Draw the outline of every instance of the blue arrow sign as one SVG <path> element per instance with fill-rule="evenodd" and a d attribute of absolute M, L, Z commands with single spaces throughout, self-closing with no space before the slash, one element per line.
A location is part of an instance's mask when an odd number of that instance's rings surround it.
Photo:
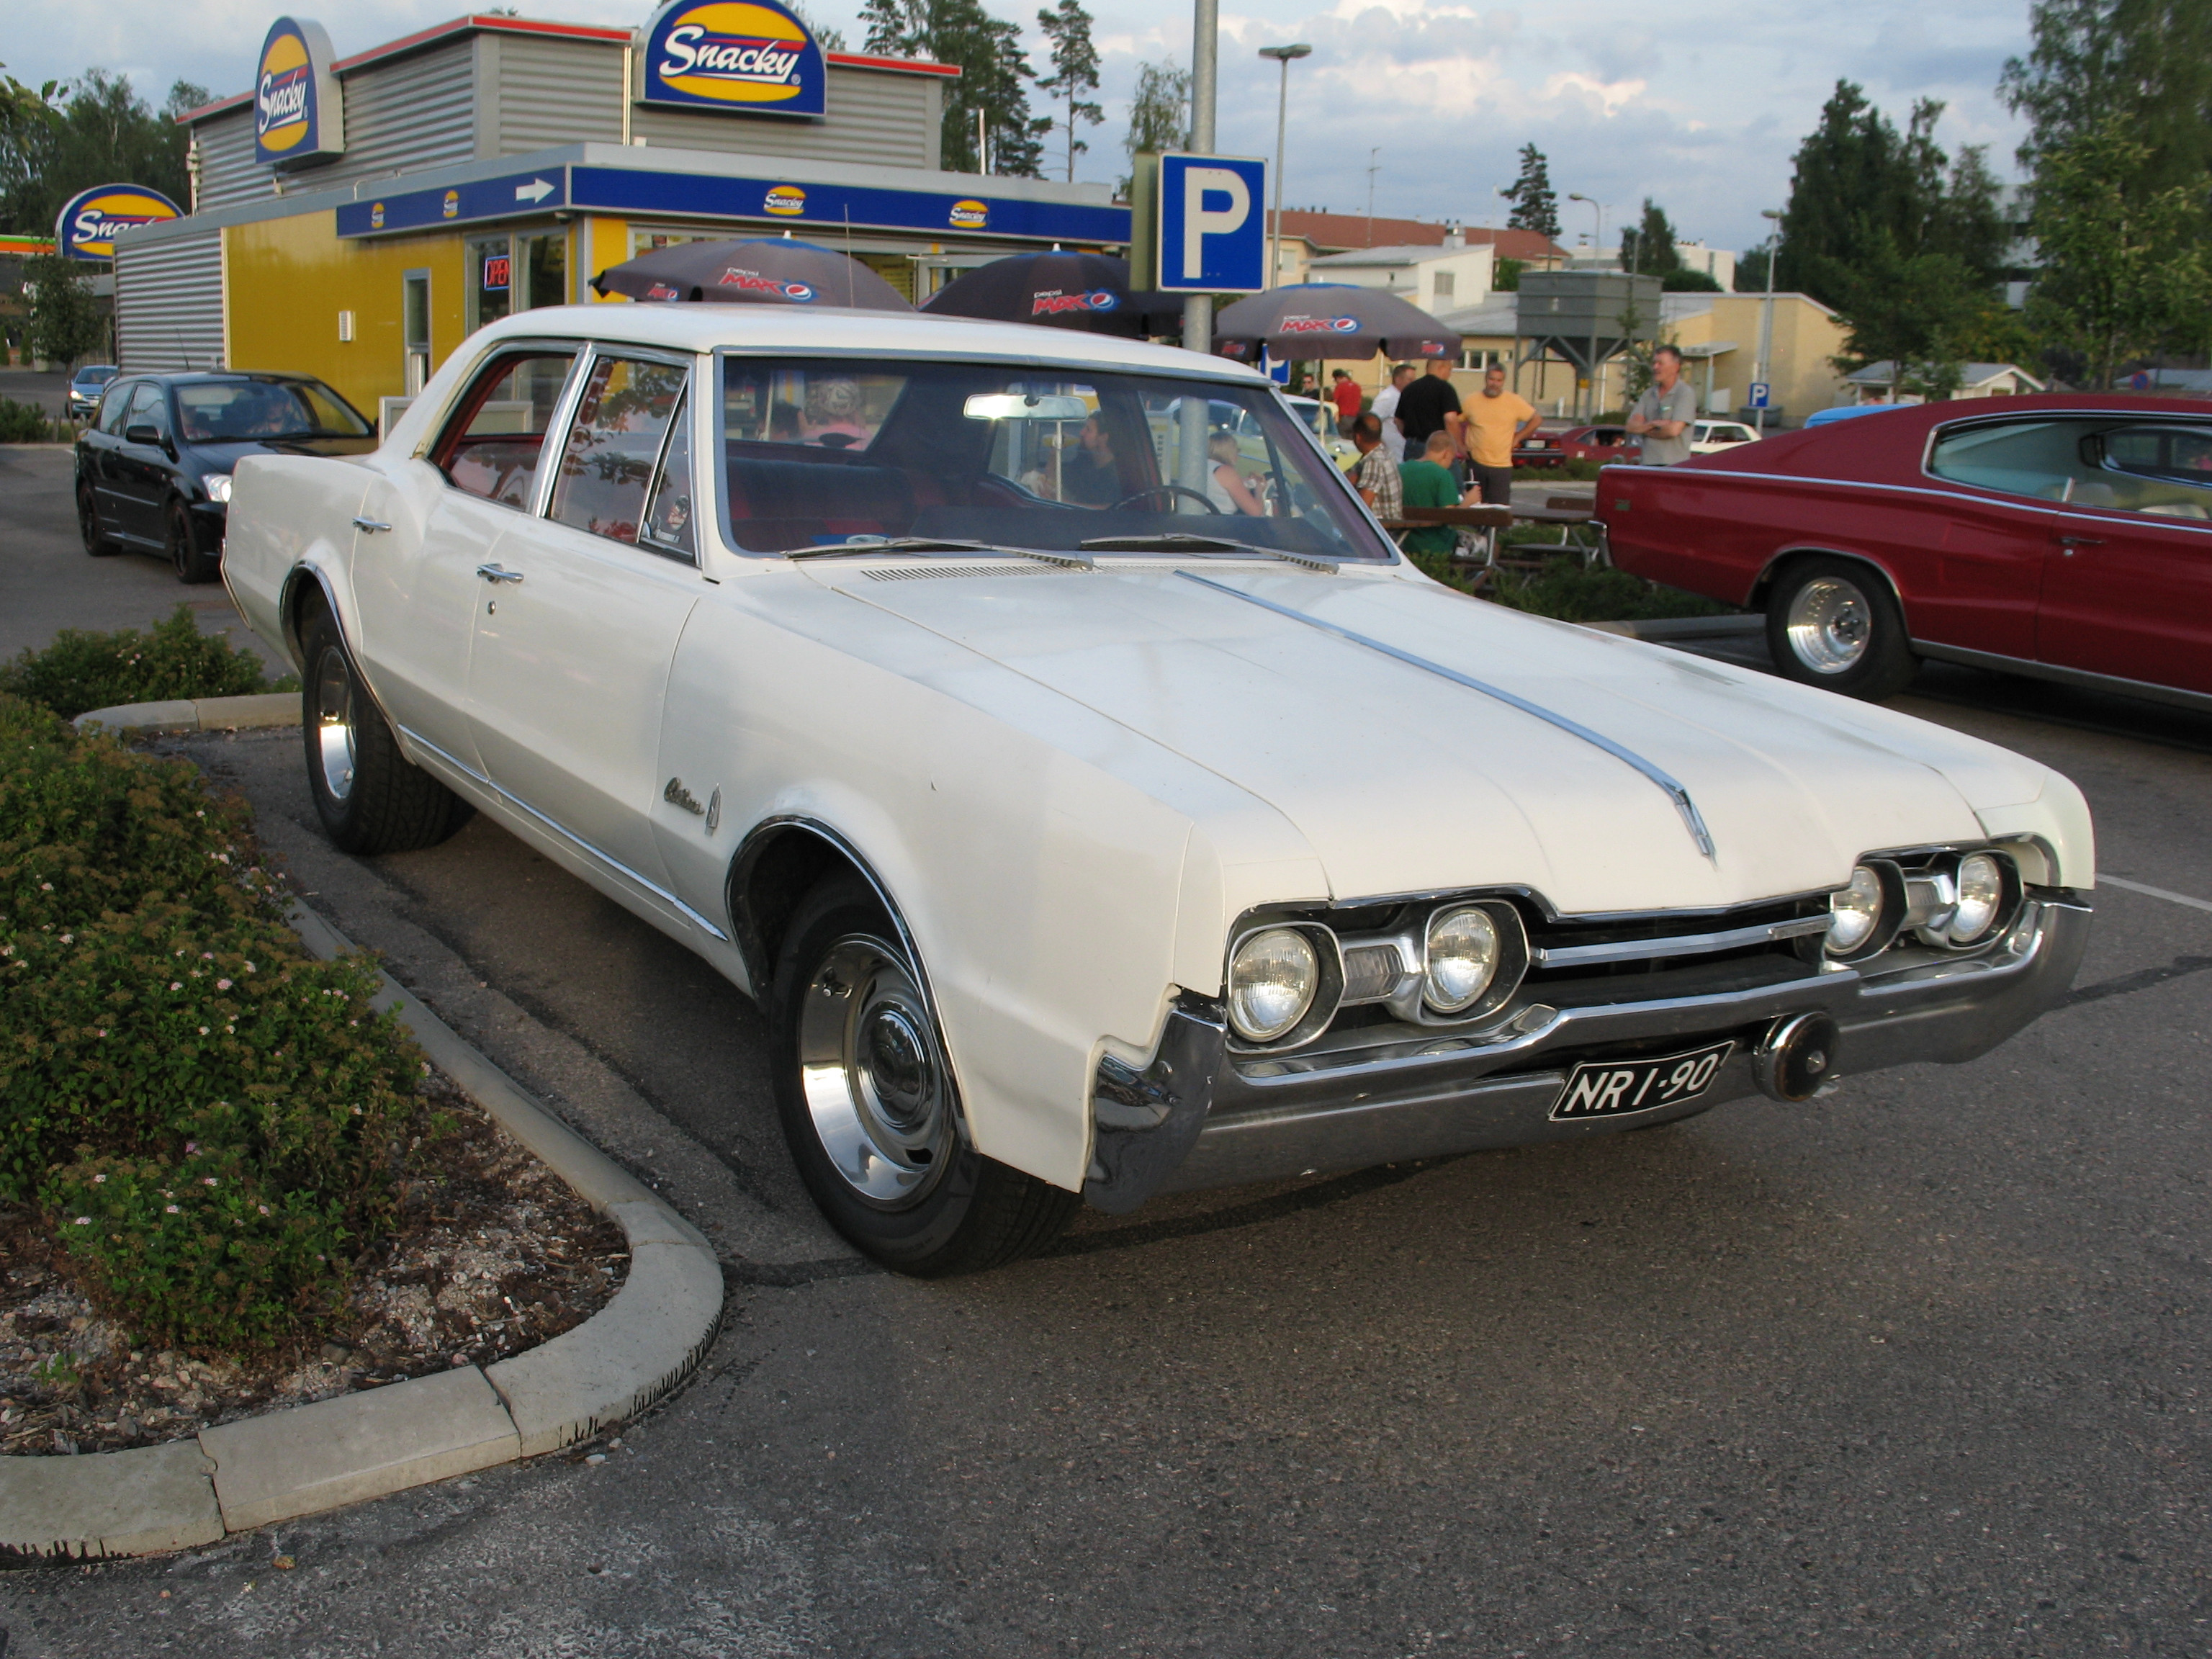
<path fill-rule="evenodd" d="M 567 168 L 555 167 L 538 173 L 515 174 L 465 183 L 446 188 L 401 191 L 342 205 L 337 210 L 337 234 L 355 237 L 528 215 L 568 204 Z"/>

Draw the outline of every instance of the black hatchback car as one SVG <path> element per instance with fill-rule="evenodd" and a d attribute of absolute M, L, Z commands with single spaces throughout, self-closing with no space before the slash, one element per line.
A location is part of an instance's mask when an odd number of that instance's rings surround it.
<path fill-rule="evenodd" d="M 76 440 L 76 495 L 85 550 L 98 556 L 134 548 L 163 552 L 186 583 L 210 581 L 218 574 L 233 471 L 240 456 L 256 452 L 337 455 L 369 452 L 377 442 L 372 424 L 328 386 L 306 376 L 249 373 L 193 373 L 119 377 L 107 387 L 95 419 Z"/>

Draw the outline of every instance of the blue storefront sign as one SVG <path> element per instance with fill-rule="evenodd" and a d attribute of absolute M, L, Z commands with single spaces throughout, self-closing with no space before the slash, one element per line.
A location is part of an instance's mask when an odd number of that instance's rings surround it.
<path fill-rule="evenodd" d="M 313 21 L 281 17 L 270 27 L 260 56 L 253 98 L 257 158 L 280 167 L 335 158 L 345 150 L 342 94 L 334 70 L 331 42 L 322 27 Z"/>
<path fill-rule="evenodd" d="M 1160 157 L 1158 288 L 1163 290 L 1206 293 L 1258 292 L 1266 287 L 1265 162 L 1252 159 L 1170 154 Z"/>
<path fill-rule="evenodd" d="M 805 21 L 775 0 L 670 0 L 649 25 L 640 63 L 641 102 L 737 115 L 821 116 L 826 112 L 826 65 L 822 50 Z"/>
<path fill-rule="evenodd" d="M 358 237 L 530 215 L 566 204 L 568 168 L 556 167 L 537 173 L 507 175 L 447 187 L 395 192 L 383 197 L 343 204 L 337 209 L 337 234 L 343 237 Z"/>

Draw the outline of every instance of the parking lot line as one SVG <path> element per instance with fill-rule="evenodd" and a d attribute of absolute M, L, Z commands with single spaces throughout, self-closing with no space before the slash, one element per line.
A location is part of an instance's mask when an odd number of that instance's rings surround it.
<path fill-rule="evenodd" d="M 2174 892 L 2157 887 L 2138 883 L 2100 872 L 2099 882 L 2212 914 L 2212 902 Z"/>

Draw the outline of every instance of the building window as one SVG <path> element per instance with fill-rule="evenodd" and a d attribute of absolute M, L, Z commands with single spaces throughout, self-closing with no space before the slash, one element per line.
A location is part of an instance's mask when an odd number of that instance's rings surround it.
<path fill-rule="evenodd" d="M 513 309 L 514 282 L 513 250 L 510 238 L 503 236 L 471 240 L 465 245 L 470 289 L 470 328 L 471 332 L 510 314 Z"/>
<path fill-rule="evenodd" d="M 1448 271 L 1434 272 L 1432 291 L 1434 298 L 1443 299 L 1454 297 L 1455 281 L 1455 273 Z"/>
<path fill-rule="evenodd" d="M 518 235 L 514 274 L 520 285 L 511 309 L 519 310 L 568 303 L 567 231 L 563 229 Z"/>
<path fill-rule="evenodd" d="M 403 280 L 403 322 L 405 395 L 410 398 L 419 394 L 430 375 L 432 362 L 430 274 L 427 270 L 405 272 Z"/>

